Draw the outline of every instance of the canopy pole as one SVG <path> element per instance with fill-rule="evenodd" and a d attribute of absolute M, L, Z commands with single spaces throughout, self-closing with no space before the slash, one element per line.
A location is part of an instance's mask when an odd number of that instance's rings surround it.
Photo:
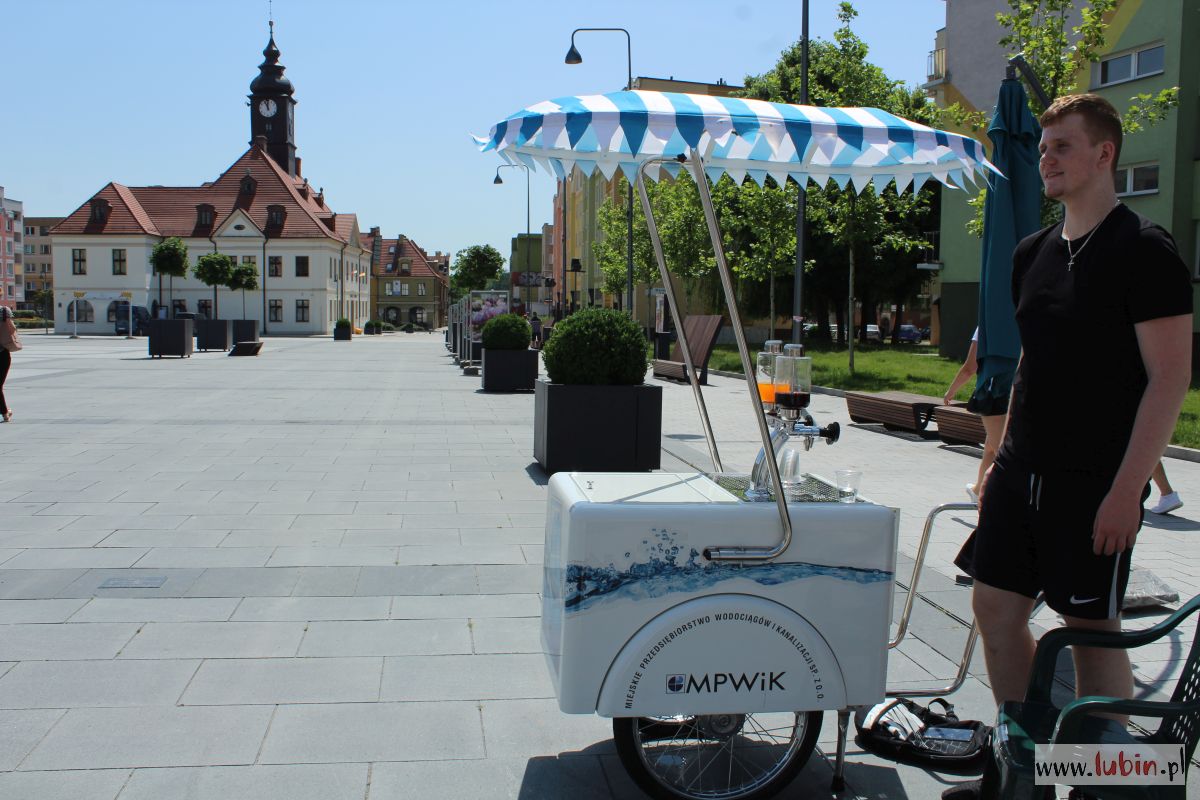
<path fill-rule="evenodd" d="M 648 165 L 677 161 L 672 158 L 656 158 L 647 160 L 640 165 L 636 178 L 637 187 L 655 257 L 667 297 L 671 315 L 678 337 L 688 377 L 700 415 L 710 456 L 716 472 L 723 472 L 723 467 L 718 452 L 709 417 L 699 384 L 684 326 L 680 317 L 674 289 L 670 279 L 662 245 L 645 182 L 645 171 Z"/>
<path fill-rule="evenodd" d="M 722 546 L 705 548 L 704 555 L 711 560 L 770 560 L 782 554 L 790 544 L 792 536 L 792 526 L 780 475 L 771 440 L 771 433 L 767 425 L 758 393 L 755 374 L 736 301 L 732 278 L 727 262 L 718 220 L 716 216 L 702 158 L 697 148 L 691 148 L 691 167 L 704 212 L 717 266 L 740 355 L 754 416 L 760 432 L 782 528 L 782 538 L 775 547 L 755 546 Z"/>

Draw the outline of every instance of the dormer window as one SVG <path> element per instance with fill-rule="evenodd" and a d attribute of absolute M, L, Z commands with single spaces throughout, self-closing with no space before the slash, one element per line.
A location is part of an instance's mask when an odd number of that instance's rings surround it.
<path fill-rule="evenodd" d="M 106 200 L 98 198 L 91 201 L 91 222 L 98 223 L 102 223 L 107 220 L 111 207 L 110 203 Z"/>
<path fill-rule="evenodd" d="M 396 249 L 395 245 L 391 245 L 388 247 L 388 251 L 389 255 L 394 255 L 396 251 Z"/>
<path fill-rule="evenodd" d="M 286 216 L 285 208 L 282 205 L 275 204 L 267 206 L 267 227 L 282 227 Z"/>
<path fill-rule="evenodd" d="M 208 204 L 201 204 L 196 206 L 197 212 L 197 227 L 210 227 L 213 223 L 215 210 L 213 206 Z"/>
<path fill-rule="evenodd" d="M 399 269 L 401 275 L 411 275 L 411 259 L 403 259 L 399 261 Z"/>
<path fill-rule="evenodd" d="M 251 175 L 247 174 L 241 179 L 240 186 L 240 193 L 243 195 L 254 195 L 256 191 L 257 182 Z"/>

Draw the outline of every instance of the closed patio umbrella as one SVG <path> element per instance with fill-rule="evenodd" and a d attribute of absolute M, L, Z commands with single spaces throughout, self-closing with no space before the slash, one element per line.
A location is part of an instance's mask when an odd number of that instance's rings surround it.
<path fill-rule="evenodd" d="M 979 334 L 977 349 L 979 367 L 972 408 L 984 414 L 1005 410 L 1021 348 L 1012 298 L 1012 257 L 1019 240 L 1039 230 L 1042 187 L 1038 166 L 1041 129 L 1029 108 L 1025 89 L 1016 78 L 1008 78 L 1002 82 L 994 115 L 988 133 L 993 145 L 992 162 L 1001 173 L 990 182 L 984 210 L 984 227 L 978 316 Z"/>

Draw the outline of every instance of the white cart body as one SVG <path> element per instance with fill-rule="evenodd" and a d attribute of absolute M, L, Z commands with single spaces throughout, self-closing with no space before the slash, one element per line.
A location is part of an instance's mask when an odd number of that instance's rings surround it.
<path fill-rule="evenodd" d="M 616 717 L 824 710 L 874 704 L 884 698 L 899 511 L 866 502 L 789 504 L 794 536 L 782 555 L 771 562 L 710 562 L 701 556 L 706 547 L 726 543 L 767 546 L 778 539 L 779 519 L 775 504 L 745 502 L 703 474 L 558 473 L 550 479 L 545 548 L 542 639 L 561 711 Z"/>

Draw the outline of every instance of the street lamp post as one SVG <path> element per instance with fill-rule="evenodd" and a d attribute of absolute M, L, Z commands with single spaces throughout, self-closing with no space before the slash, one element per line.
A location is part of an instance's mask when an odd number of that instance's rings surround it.
<path fill-rule="evenodd" d="M 626 211 L 627 225 L 627 281 L 626 302 L 628 313 L 633 316 L 633 180 L 626 176 L 628 190 Z M 565 64 L 577 64 L 582 63 L 582 57 L 575 45 L 575 35 L 580 32 L 619 32 L 624 33 L 627 39 L 627 83 L 624 90 L 632 90 L 631 39 L 628 29 L 620 28 L 578 28 L 572 31 L 570 48 L 565 58 Z"/>
<path fill-rule="evenodd" d="M 530 220 L 530 171 L 527 165 L 521 164 L 504 164 L 497 168 L 493 183 L 496 184 L 502 184 L 503 182 L 500 176 L 500 170 L 507 167 L 513 167 L 525 169 L 526 175 L 527 190 L 526 194 L 526 218 L 525 261 L 525 270 L 528 272 L 531 266 L 531 261 L 529 249 L 531 243 Z M 517 289 L 517 299 L 520 300 L 520 285 L 516 283 Z"/>
<path fill-rule="evenodd" d="M 792 340 L 796 343 L 802 342 L 803 330 L 802 298 L 803 274 L 805 259 L 805 249 L 806 187 L 807 179 L 802 183 L 798 180 L 798 194 L 796 224 L 796 261 L 793 286 L 793 310 L 792 317 L 793 323 Z M 802 12 L 801 88 L 800 103 L 805 106 L 809 101 L 808 91 L 809 53 L 809 0 L 803 0 Z"/>

